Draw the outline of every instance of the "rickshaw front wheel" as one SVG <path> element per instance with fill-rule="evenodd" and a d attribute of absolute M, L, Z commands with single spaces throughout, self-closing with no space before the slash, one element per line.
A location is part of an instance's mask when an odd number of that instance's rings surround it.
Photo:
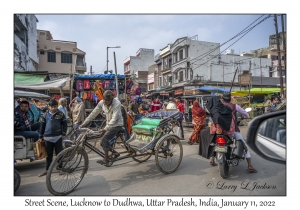
<path fill-rule="evenodd" d="M 174 172 L 179 166 L 182 160 L 183 152 L 182 144 L 181 143 L 180 139 L 175 135 L 166 135 L 159 143 L 159 144 L 155 153 L 155 158 L 156 164 L 158 168 L 162 173 L 169 174 Z"/>

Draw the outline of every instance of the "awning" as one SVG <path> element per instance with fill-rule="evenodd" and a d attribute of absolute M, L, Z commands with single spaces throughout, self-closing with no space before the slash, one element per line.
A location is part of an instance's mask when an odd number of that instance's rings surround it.
<path fill-rule="evenodd" d="M 15 86 L 16 84 L 20 85 L 27 84 L 35 84 L 44 82 L 45 79 L 47 75 L 37 75 L 29 74 L 15 73 L 14 76 L 14 82 Z"/>
<path fill-rule="evenodd" d="M 211 92 L 219 92 L 223 93 L 226 92 L 230 92 L 229 90 L 222 88 L 218 88 L 210 86 L 203 86 L 199 88 L 194 89 L 197 90 L 199 90 Z"/>
<path fill-rule="evenodd" d="M 101 74 L 85 75 L 81 75 L 77 74 L 76 76 L 75 74 L 75 79 L 82 79 L 80 80 L 89 79 L 95 79 L 93 80 L 102 79 L 115 79 L 115 74 Z M 125 75 L 119 75 L 118 73 L 118 79 L 124 79 L 125 77 Z"/>
<path fill-rule="evenodd" d="M 277 93 L 281 91 L 281 89 L 279 88 L 254 88 L 250 89 L 250 94 L 266 94 Z M 231 95 L 236 96 L 244 96 L 249 95 L 249 90 L 244 90 L 240 91 L 237 91 L 231 92 Z M 284 90 L 286 89 L 285 87 Z"/>
<path fill-rule="evenodd" d="M 23 88 L 37 90 L 41 90 L 56 89 L 60 89 L 61 86 L 63 90 L 70 90 L 70 86 L 69 84 L 70 78 L 68 77 L 65 78 L 59 79 L 47 81 L 47 82 L 32 84 L 23 84 L 25 85 L 19 84 L 15 84 L 15 88 Z"/>
<path fill-rule="evenodd" d="M 15 96 L 22 97 L 26 97 L 41 98 L 50 98 L 50 96 L 43 94 L 32 92 L 22 91 L 18 90 L 14 90 L 14 96 L 17 97 Z"/>

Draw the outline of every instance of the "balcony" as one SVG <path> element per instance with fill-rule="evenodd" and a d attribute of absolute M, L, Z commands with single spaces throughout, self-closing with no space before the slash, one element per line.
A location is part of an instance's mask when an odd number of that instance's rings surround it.
<path fill-rule="evenodd" d="M 125 64 L 130 62 L 130 56 L 129 56 L 124 60 L 124 64 Z"/>
<path fill-rule="evenodd" d="M 81 61 L 77 61 L 76 63 L 75 70 L 78 71 L 85 71 L 85 73 L 87 69 L 86 64 L 85 62 Z"/>

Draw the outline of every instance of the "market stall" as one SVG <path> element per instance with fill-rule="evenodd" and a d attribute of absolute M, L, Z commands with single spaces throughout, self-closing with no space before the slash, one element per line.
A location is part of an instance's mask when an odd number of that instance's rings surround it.
<path fill-rule="evenodd" d="M 104 90 L 111 90 L 115 95 L 115 96 L 119 95 L 119 99 L 127 99 L 127 97 L 131 92 L 132 82 L 130 79 L 126 79 L 125 75 L 118 75 L 115 81 L 115 74 L 94 74 L 92 75 L 75 75 L 72 87 L 72 97 L 78 96 L 83 100 L 86 108 L 88 112 L 95 108 L 96 104 L 102 99 Z"/>

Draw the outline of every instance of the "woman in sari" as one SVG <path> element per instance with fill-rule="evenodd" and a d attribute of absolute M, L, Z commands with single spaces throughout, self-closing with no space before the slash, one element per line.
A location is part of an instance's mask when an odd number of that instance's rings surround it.
<path fill-rule="evenodd" d="M 210 163 L 213 167 L 214 166 L 216 165 L 215 161 L 215 157 L 213 156 L 214 150 L 213 151 L 214 146 L 210 145 L 213 140 L 215 136 L 215 134 L 222 134 L 226 135 L 235 133 L 234 132 L 234 121 L 231 108 L 223 104 L 218 96 L 213 96 L 206 106 L 207 111 L 211 114 L 212 121 L 210 127 L 203 130 L 200 135 L 201 139 L 201 141 L 199 145 L 199 155 L 208 159 L 212 158 L 211 159 Z"/>
<path fill-rule="evenodd" d="M 201 130 L 203 130 L 205 126 L 206 112 L 202 109 L 197 101 L 194 101 L 193 103 L 192 112 L 192 116 L 194 128 L 194 130 L 188 142 L 188 144 L 192 145 L 193 144 L 196 142 L 197 143 L 199 143 L 200 139 L 200 134 Z"/>

